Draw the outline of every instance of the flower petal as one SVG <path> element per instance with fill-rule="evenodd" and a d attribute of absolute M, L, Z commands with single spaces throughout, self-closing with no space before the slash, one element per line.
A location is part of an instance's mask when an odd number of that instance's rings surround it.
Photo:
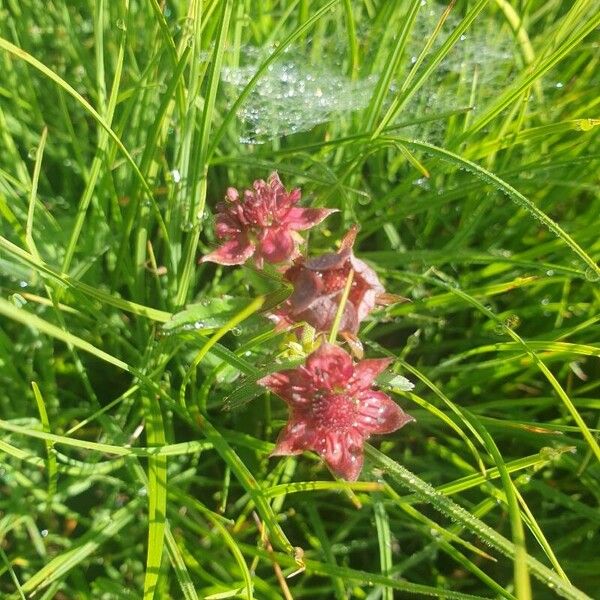
<path fill-rule="evenodd" d="M 283 219 L 283 222 L 290 228 L 296 230 L 304 230 L 309 229 L 321 222 L 329 215 L 338 211 L 337 209 L 317 208 L 306 208 L 292 207 L 287 213 Z"/>
<path fill-rule="evenodd" d="M 415 419 L 406 413 L 388 396 L 384 393 L 379 391 L 369 390 L 358 394 L 359 404 L 357 418 L 358 426 L 365 435 L 365 437 L 371 434 L 383 434 L 393 432 Z"/>
<path fill-rule="evenodd" d="M 267 180 L 266 185 L 270 188 L 273 193 L 280 193 L 285 194 L 285 188 L 282 183 L 277 171 L 273 171 L 269 176 Z M 256 188 L 256 184 L 260 184 L 264 185 L 266 183 L 262 180 L 258 180 L 254 182 Z"/>
<path fill-rule="evenodd" d="M 258 246 L 260 256 L 270 263 L 278 263 L 293 258 L 296 252 L 297 247 L 290 231 L 285 227 L 269 227 L 266 231 L 263 238 L 259 241 Z"/>
<path fill-rule="evenodd" d="M 359 226 L 355 224 L 351 226 L 347 233 L 344 236 L 341 242 L 340 251 L 348 251 L 346 250 L 352 251 L 353 246 L 356 240 L 357 235 L 359 230 Z"/>
<path fill-rule="evenodd" d="M 345 388 L 353 373 L 353 365 L 351 357 L 346 351 L 334 345 L 327 343 L 323 343 L 318 349 L 307 357 L 306 364 L 306 369 L 312 375 L 314 389 L 327 389 L 332 390 L 337 387 Z"/>
<path fill-rule="evenodd" d="M 330 296 L 321 296 L 316 298 L 306 310 L 300 311 L 294 311 L 292 314 L 296 321 L 304 321 L 308 323 L 319 332 L 326 332 L 331 328 L 337 309 L 337 304 Z"/>
<path fill-rule="evenodd" d="M 293 313 L 296 321 L 305 321 L 311 325 L 319 332 L 328 332 L 331 328 L 338 310 L 339 302 L 339 295 L 335 297 L 327 296 L 317 297 L 305 311 Z M 345 306 L 339 328 L 340 332 L 344 332 L 357 333 L 359 324 L 354 306 L 349 300 Z"/>
<path fill-rule="evenodd" d="M 349 383 L 350 389 L 354 391 L 362 391 L 371 388 L 376 377 L 382 373 L 390 364 L 394 360 L 391 358 L 384 358 L 382 359 L 369 359 L 363 360 L 356 364 L 354 368 L 354 373 L 352 378 Z"/>
<path fill-rule="evenodd" d="M 385 292 L 383 292 L 377 295 L 376 304 L 380 306 L 388 306 L 393 304 L 400 303 L 411 302 L 411 299 L 396 294 Z"/>
<path fill-rule="evenodd" d="M 333 473 L 349 481 L 355 481 L 358 477 L 363 465 L 363 438 L 356 430 L 352 429 L 351 430 L 342 432 L 328 432 L 318 443 L 317 451 L 325 461 Z"/>
<path fill-rule="evenodd" d="M 314 446 L 315 431 L 307 427 L 307 423 L 301 419 L 296 419 L 290 418 L 289 422 L 285 426 L 280 433 L 275 447 L 269 456 L 275 456 L 296 455 L 301 453 L 305 450 L 312 450 Z"/>
<path fill-rule="evenodd" d="M 359 321 L 364 320 L 369 313 L 374 309 L 377 304 L 378 297 L 386 291 L 374 270 L 363 261 L 352 256 L 350 260 L 355 273 L 355 280 L 357 284 L 356 290 L 359 292 L 350 296 L 355 303 L 358 315 Z"/>
<path fill-rule="evenodd" d="M 229 200 L 230 202 L 234 202 L 238 201 L 240 196 L 238 191 L 236 188 L 232 187 L 228 187 L 226 191 L 226 200 Z"/>
<path fill-rule="evenodd" d="M 372 289 L 365 289 L 362 295 L 359 299 L 354 299 L 356 305 L 357 313 L 358 317 L 361 322 L 369 315 L 376 305 L 377 291 Z"/>
<path fill-rule="evenodd" d="M 297 269 L 293 267 L 289 271 L 295 271 L 292 277 L 294 288 L 292 293 L 287 300 L 291 311 L 297 313 L 305 310 L 319 297 L 322 284 L 321 279 L 314 273 L 305 269 Z"/>
<path fill-rule="evenodd" d="M 257 384 L 267 388 L 278 395 L 294 408 L 301 409 L 307 407 L 310 403 L 313 390 L 311 374 L 303 367 L 285 370 L 269 374 L 257 381 Z"/>
<path fill-rule="evenodd" d="M 356 334 L 350 331 L 344 330 L 345 331 L 340 331 L 340 335 L 345 341 L 348 345 L 350 352 L 355 359 L 362 360 L 364 357 L 364 349 L 362 343 Z"/>
<path fill-rule="evenodd" d="M 300 199 L 301 197 L 301 190 L 298 188 L 293 188 L 288 195 L 287 199 L 287 203 L 290 205 L 296 204 Z"/>
<path fill-rule="evenodd" d="M 384 293 L 385 290 L 376 273 L 369 265 L 362 260 L 352 256 L 351 260 L 351 264 L 356 274 L 362 278 L 367 286 L 378 289 L 380 293 Z"/>
<path fill-rule="evenodd" d="M 240 222 L 236 219 L 234 215 L 227 213 L 221 213 L 217 215 L 215 227 L 216 234 L 219 239 L 231 238 L 238 237 L 241 233 L 243 227 Z"/>
<path fill-rule="evenodd" d="M 244 236 L 242 235 L 237 238 L 226 242 L 214 251 L 202 257 L 199 262 L 214 262 L 223 265 L 242 265 L 247 259 L 253 255 L 255 251 L 255 246 Z"/>
<path fill-rule="evenodd" d="M 332 252 L 308 259 L 305 263 L 306 268 L 313 271 L 327 271 L 335 269 L 340 269 L 344 267 L 350 256 L 350 250 L 338 253 Z"/>

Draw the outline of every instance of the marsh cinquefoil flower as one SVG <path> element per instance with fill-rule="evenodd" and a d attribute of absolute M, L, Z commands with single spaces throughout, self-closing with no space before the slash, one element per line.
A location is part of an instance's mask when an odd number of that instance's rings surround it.
<path fill-rule="evenodd" d="M 225 200 L 217 205 L 216 234 L 224 243 L 214 251 L 202 257 L 201 262 L 214 262 L 225 265 L 240 265 L 253 255 L 257 267 L 262 268 L 264 262 L 277 263 L 294 259 L 298 253 L 298 244 L 303 240 L 297 231 L 310 229 L 337 209 L 313 208 L 303 208 L 295 206 L 301 197 L 300 188 L 287 192 L 277 173 L 273 172 L 266 181 L 255 180 L 251 189 L 245 190 L 242 197 L 233 186 L 227 189 Z"/>
<path fill-rule="evenodd" d="M 363 443 L 372 434 L 385 434 L 395 431 L 414 419 L 406 413 L 384 393 L 373 389 L 374 379 L 385 370 L 390 363 L 390 359 L 369 359 L 354 363 L 348 353 L 336 346 L 325 343 L 307 357 L 305 365 L 268 375 L 257 382 L 285 400 L 290 410 L 289 420 L 280 434 L 272 456 L 295 455 L 307 450 L 314 450 L 325 460 L 332 472 L 348 480 L 357 480 L 363 464 Z"/>
<path fill-rule="evenodd" d="M 339 251 L 327 253 L 317 257 L 307 259 L 299 258 L 283 275 L 293 286 L 293 292 L 280 309 L 273 314 L 279 327 L 297 322 L 306 321 L 319 332 L 328 332 L 333 324 L 349 274 L 353 270 L 353 278 L 348 298 L 345 304 L 339 329 L 342 333 L 357 334 L 360 324 L 376 305 L 384 305 L 399 301 L 401 297 L 387 294 L 374 270 L 353 254 L 353 247 L 358 229 L 352 226 L 343 239 Z"/>

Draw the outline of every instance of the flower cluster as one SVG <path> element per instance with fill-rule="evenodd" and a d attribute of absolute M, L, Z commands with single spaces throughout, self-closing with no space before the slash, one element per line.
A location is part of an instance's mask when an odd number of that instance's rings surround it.
<path fill-rule="evenodd" d="M 312 228 L 337 210 L 324 208 L 303 208 L 296 206 L 301 196 L 299 188 L 288 193 L 275 172 L 266 181 L 258 180 L 241 195 L 234 187 L 227 190 L 225 201 L 217 204 L 216 236 L 223 243 L 200 261 L 226 265 L 239 265 L 251 258 L 260 270 L 265 262 L 277 265 L 283 279 L 292 285 L 292 295 L 271 315 L 279 330 L 298 323 L 308 323 L 320 334 L 329 334 L 339 313 L 338 330 L 355 348 L 360 347 L 357 336 L 360 324 L 376 306 L 398 301 L 399 297 L 387 294 L 374 270 L 354 255 L 353 248 L 358 230 L 355 225 L 345 235 L 338 250 L 308 259 L 299 253 L 299 246 L 304 240 L 298 232 Z M 362 467 L 364 442 L 370 435 L 391 433 L 413 420 L 386 394 L 373 388 L 375 379 L 390 365 L 390 359 L 367 359 L 354 363 L 349 353 L 325 340 L 312 352 L 299 367 L 270 374 L 257 382 L 279 396 L 289 405 L 289 421 L 280 434 L 272 456 L 295 455 L 307 450 L 315 451 L 323 458 L 333 473 L 349 480 L 357 480 Z"/>
<path fill-rule="evenodd" d="M 301 198 L 300 189 L 295 189 L 288 193 L 281 182 L 277 173 L 273 172 L 267 181 L 261 180 L 254 181 L 253 190 L 245 190 L 243 196 L 233 187 L 228 188 L 224 202 L 217 204 L 216 233 L 217 237 L 224 242 L 218 249 L 202 258 L 202 262 L 208 261 L 226 265 L 239 265 L 245 263 L 248 258 L 253 257 L 258 268 L 262 268 L 264 261 L 271 263 L 280 263 L 295 258 L 298 254 L 298 244 L 303 240 L 297 232 L 312 228 L 337 209 L 302 208 L 295 206 Z"/>
<path fill-rule="evenodd" d="M 357 479 L 363 464 L 362 448 L 364 440 L 372 434 L 385 434 L 395 431 L 413 419 L 383 392 L 372 389 L 374 379 L 390 365 L 390 359 L 367 359 L 354 364 L 349 354 L 340 348 L 325 342 L 314 352 L 308 356 L 304 366 L 268 375 L 257 382 L 285 399 L 290 409 L 289 421 L 281 433 L 272 455 L 295 455 L 308 448 L 321 455 L 334 473 L 350 480 Z"/>

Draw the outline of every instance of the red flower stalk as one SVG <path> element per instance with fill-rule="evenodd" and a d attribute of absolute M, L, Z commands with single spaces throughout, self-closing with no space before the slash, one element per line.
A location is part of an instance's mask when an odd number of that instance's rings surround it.
<path fill-rule="evenodd" d="M 319 332 L 328 332 L 333 324 L 348 276 L 353 270 L 353 278 L 348 298 L 345 304 L 339 328 L 340 332 L 354 336 L 358 331 L 360 324 L 376 305 L 385 305 L 401 300 L 401 298 L 387 293 L 373 269 L 361 260 L 355 257 L 352 249 L 358 230 L 354 225 L 344 237 L 339 251 L 335 253 L 327 253 L 311 259 L 299 258 L 283 275 L 293 286 L 293 292 L 280 309 L 273 314 L 279 327 L 302 321 L 309 323 Z"/>
<path fill-rule="evenodd" d="M 219 248 L 201 258 L 200 262 L 213 262 L 225 265 L 240 265 L 253 255 L 257 268 L 262 268 L 264 261 L 275 263 L 291 260 L 298 255 L 298 245 L 303 238 L 296 232 L 309 229 L 322 221 L 337 209 L 303 208 L 295 206 L 301 197 L 300 189 L 294 189 L 288 193 L 281 182 L 277 173 L 273 172 L 265 183 L 264 179 L 254 181 L 252 189 L 244 191 L 243 198 L 233 186 L 227 189 L 225 201 L 217 204 L 216 233 L 217 237 L 224 242 Z"/>
<path fill-rule="evenodd" d="M 414 419 L 402 411 L 397 404 L 383 392 L 372 389 L 374 379 L 387 368 L 392 359 L 369 359 L 354 363 L 348 353 L 336 346 L 325 343 L 308 356 L 304 366 L 274 373 L 263 378 L 257 382 L 283 398 L 290 408 L 289 420 L 280 434 L 272 456 L 299 454 L 305 450 L 314 450 L 324 459 L 333 473 L 351 481 L 358 479 L 363 463 L 363 443 L 372 434 L 385 434 L 395 431 Z"/>

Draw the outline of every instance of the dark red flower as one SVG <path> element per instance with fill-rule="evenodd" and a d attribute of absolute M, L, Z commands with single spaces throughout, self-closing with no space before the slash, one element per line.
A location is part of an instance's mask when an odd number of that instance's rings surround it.
<path fill-rule="evenodd" d="M 245 190 L 242 198 L 234 187 L 228 188 L 225 200 L 217 205 L 216 230 L 217 237 L 224 242 L 219 248 L 203 257 L 200 262 L 214 262 L 225 265 L 235 265 L 242 264 L 253 255 L 258 268 L 262 268 L 263 262 L 278 263 L 295 258 L 298 253 L 298 245 L 302 240 L 297 231 L 310 229 L 337 209 L 311 208 L 302 208 L 295 206 L 300 199 L 301 193 L 299 189 L 295 189 L 288 193 L 281 182 L 277 173 L 273 172 L 266 181 L 256 179 L 251 190 Z"/>
<path fill-rule="evenodd" d="M 353 270 L 353 278 L 348 298 L 344 307 L 339 329 L 341 333 L 356 334 L 360 324 L 376 305 L 388 304 L 402 299 L 386 293 L 374 270 L 361 260 L 355 257 L 352 248 L 356 238 L 357 228 L 353 226 L 344 237 L 339 251 L 335 253 L 327 253 L 311 259 L 299 258 L 283 275 L 293 286 L 293 292 L 280 309 L 273 314 L 279 326 L 305 321 L 310 324 L 319 332 L 329 332 L 334 321 L 348 276 Z"/>
<path fill-rule="evenodd" d="M 367 359 L 354 364 L 349 354 L 337 346 L 325 343 L 308 356 L 304 366 L 270 374 L 257 382 L 283 398 L 290 408 L 289 420 L 280 434 L 272 456 L 299 454 L 305 450 L 315 451 L 325 460 L 332 472 L 348 480 L 357 480 L 363 464 L 363 443 L 372 434 L 385 434 L 395 431 L 414 419 L 403 411 L 385 393 L 372 389 L 375 378 L 385 370 L 392 359 Z"/>

